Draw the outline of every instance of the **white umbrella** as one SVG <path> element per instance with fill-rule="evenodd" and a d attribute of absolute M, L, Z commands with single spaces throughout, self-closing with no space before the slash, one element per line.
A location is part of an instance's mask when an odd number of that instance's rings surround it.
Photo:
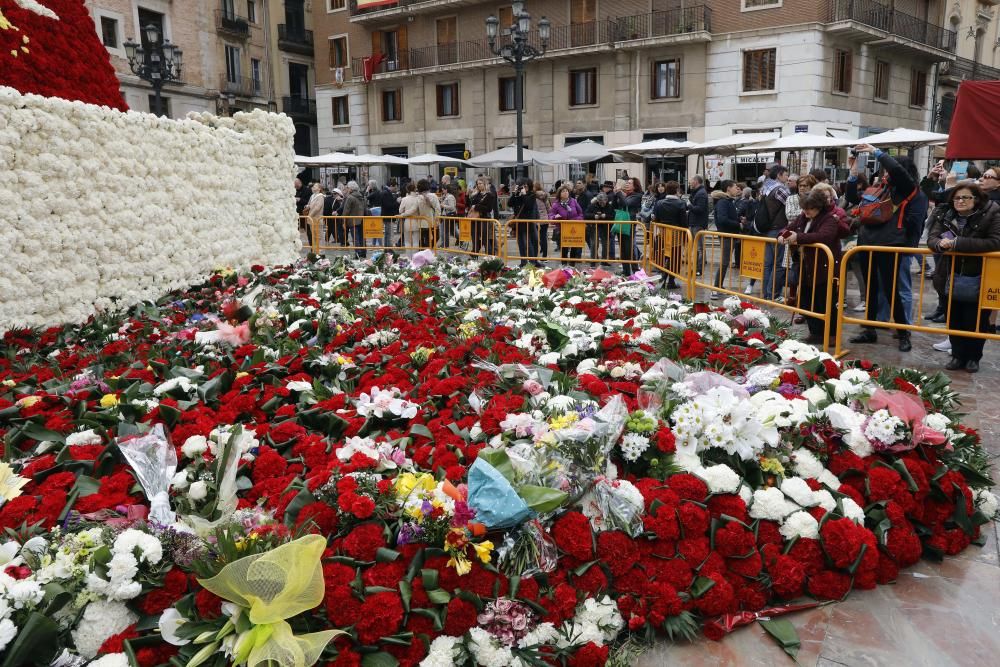
<path fill-rule="evenodd" d="M 317 156 L 295 156 L 295 164 L 303 166 L 329 166 L 343 164 L 342 159 L 355 156 L 339 152 L 334 152 Z"/>
<path fill-rule="evenodd" d="M 916 147 L 941 144 L 948 142 L 948 135 L 924 131 L 900 128 L 858 139 L 858 143 L 865 143 L 877 146 L 901 146 Z"/>
<path fill-rule="evenodd" d="M 608 148 L 603 145 L 588 139 L 580 142 L 564 146 L 560 152 L 573 159 L 574 162 L 585 163 L 594 162 L 604 160 L 610 157 L 615 158 Z"/>
<path fill-rule="evenodd" d="M 468 163 L 475 167 L 511 167 L 518 166 L 516 145 L 512 144 L 495 151 L 478 156 L 469 160 Z M 523 160 L 522 164 L 527 165 L 537 164 L 548 165 L 559 163 L 559 160 L 554 160 L 550 154 L 534 151 L 527 149 L 523 149 Z"/>
<path fill-rule="evenodd" d="M 662 157 L 668 155 L 678 155 L 695 145 L 689 142 L 679 142 L 666 139 L 657 139 L 610 149 L 608 150 L 612 153 L 643 157 L 648 156 L 657 156 Z"/>
<path fill-rule="evenodd" d="M 736 149 L 737 152 L 756 152 L 797 151 L 813 149 L 838 148 L 853 146 L 857 144 L 859 140 L 847 138 L 838 138 L 801 133 L 797 133 L 768 141 L 742 146 Z"/>
<path fill-rule="evenodd" d="M 449 164 L 466 164 L 466 161 L 458 158 L 451 157 L 430 153 L 426 153 L 407 159 L 407 162 L 411 165 Z"/>
<path fill-rule="evenodd" d="M 744 146 L 778 139 L 781 134 L 772 132 L 770 133 L 755 133 L 737 134 L 692 145 L 684 151 L 687 153 L 707 155 L 716 154 L 734 153 L 739 148 Z"/>

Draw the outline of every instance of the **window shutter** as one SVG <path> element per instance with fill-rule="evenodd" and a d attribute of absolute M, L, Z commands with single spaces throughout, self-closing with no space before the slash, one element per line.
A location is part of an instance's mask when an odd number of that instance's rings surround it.
<path fill-rule="evenodd" d="M 384 53 L 382 42 L 382 33 L 376 30 L 371 33 L 372 43 L 372 55 L 379 53 Z"/>
<path fill-rule="evenodd" d="M 409 54 L 408 50 L 407 27 L 404 25 L 398 28 L 397 31 L 398 38 L 397 39 L 399 55 L 400 67 L 402 69 L 409 69 L 409 64 L 408 60 Z"/>

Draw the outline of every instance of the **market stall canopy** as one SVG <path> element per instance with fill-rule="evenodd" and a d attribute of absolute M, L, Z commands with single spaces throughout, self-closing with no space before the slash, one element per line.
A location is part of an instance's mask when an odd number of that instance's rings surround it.
<path fill-rule="evenodd" d="M 757 133 L 737 134 L 692 145 L 683 152 L 687 154 L 700 154 L 705 155 L 734 153 L 741 147 L 773 140 L 780 138 L 780 133 L 771 132 L 769 133 Z"/>
<path fill-rule="evenodd" d="M 797 151 L 813 149 L 840 148 L 857 145 L 860 140 L 848 138 L 839 138 L 801 133 L 796 133 L 760 143 L 742 146 L 736 149 L 737 152 L 758 152 Z"/>
<path fill-rule="evenodd" d="M 449 164 L 466 164 L 466 161 L 459 158 L 452 157 L 429 153 L 425 153 L 405 160 L 411 165 Z"/>
<path fill-rule="evenodd" d="M 512 144 L 503 148 L 470 159 L 468 163 L 475 167 L 509 167 L 518 166 L 516 145 Z M 533 151 L 525 148 L 523 152 L 523 165 L 548 165 L 559 164 L 571 161 L 564 154 Z M 558 156 L 563 157 L 561 161 Z"/>
<path fill-rule="evenodd" d="M 667 139 L 657 139 L 615 148 L 609 149 L 610 152 L 632 158 L 636 157 L 640 159 L 648 157 L 663 157 L 669 155 L 681 155 L 685 150 L 695 145 L 689 142 L 679 142 Z"/>
<path fill-rule="evenodd" d="M 296 164 L 315 167 L 357 165 L 408 165 L 407 159 L 389 155 L 356 154 L 337 152 L 327 154 L 308 158 L 303 158 L 300 162 L 300 156 L 296 156 Z"/>
<path fill-rule="evenodd" d="M 1000 158 L 1000 129 L 996 122 L 996 109 L 1000 108 L 1000 81 L 965 81 L 960 84 L 957 96 L 955 108 L 951 123 L 951 133 L 947 144 L 946 155 L 947 159 L 977 159 L 990 160 Z"/>
<path fill-rule="evenodd" d="M 588 139 L 580 142 L 564 146 L 559 152 L 572 158 L 574 162 L 585 163 L 618 159 L 608 148 L 601 144 Z"/>
<path fill-rule="evenodd" d="M 899 128 L 889 131 L 861 138 L 857 143 L 866 143 L 875 146 L 894 146 L 919 147 L 946 143 L 949 138 L 947 134 L 943 134 L 903 128 Z"/>

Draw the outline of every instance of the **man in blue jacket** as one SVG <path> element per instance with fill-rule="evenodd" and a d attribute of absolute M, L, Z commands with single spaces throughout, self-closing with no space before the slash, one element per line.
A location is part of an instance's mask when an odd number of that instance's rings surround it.
<path fill-rule="evenodd" d="M 688 225 L 693 239 L 699 231 L 707 229 L 708 224 L 710 200 L 702 177 L 694 174 L 689 181 Z M 702 275 L 704 242 L 702 237 L 698 244 L 696 264 L 697 277 Z"/>

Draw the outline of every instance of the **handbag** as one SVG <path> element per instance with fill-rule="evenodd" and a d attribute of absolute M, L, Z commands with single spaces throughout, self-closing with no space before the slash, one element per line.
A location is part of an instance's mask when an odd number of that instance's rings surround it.
<path fill-rule="evenodd" d="M 621 209 L 615 211 L 615 215 L 614 219 L 617 223 L 611 226 L 611 233 L 614 235 L 626 235 L 631 236 L 632 232 L 632 224 L 619 224 L 622 223 L 631 223 L 631 218 L 627 210 L 619 210 Z"/>
<path fill-rule="evenodd" d="M 915 196 L 918 190 L 916 187 L 898 206 L 893 203 L 889 184 L 879 186 L 874 186 L 867 189 L 863 195 L 861 204 L 853 212 L 854 217 L 858 218 L 862 224 L 882 224 L 888 222 L 896 211 L 900 209 L 897 224 L 897 229 L 903 229 L 905 209 L 908 204 Z"/>
<path fill-rule="evenodd" d="M 961 303 L 978 303 L 981 289 L 981 276 L 970 276 L 955 274 L 949 288 L 951 300 Z"/>
<path fill-rule="evenodd" d="M 465 217 L 472 219 L 478 219 L 480 216 L 479 210 L 474 207 L 472 209 L 468 210 Z"/>

